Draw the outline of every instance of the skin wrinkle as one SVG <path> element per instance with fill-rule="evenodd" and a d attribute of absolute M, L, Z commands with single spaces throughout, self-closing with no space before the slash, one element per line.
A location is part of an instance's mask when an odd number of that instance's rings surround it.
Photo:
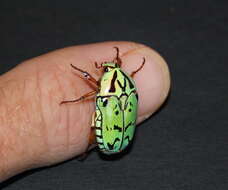
<path fill-rule="evenodd" d="M 66 147 L 66 150 L 69 151 L 69 119 L 68 114 L 69 116 L 68 112 L 69 114 L 69 109 L 66 109 L 66 114 L 67 112 L 66 116 L 67 114 L 66 121 L 66 134 L 67 132 L 66 136 L 66 140 L 65 140 L 66 142 L 64 143 Z M 63 88 L 60 82 L 59 78 L 57 74 L 57 71 L 54 72 L 54 77 L 57 84 L 57 92 L 63 92 L 60 94 L 63 94 L 64 93 Z M 60 121 L 62 117 L 61 111 L 59 115 Z"/>
<path fill-rule="evenodd" d="M 14 85 L 14 81 L 10 81 L 10 85 L 5 85 L 8 87 L 12 87 L 5 92 L 4 93 L 6 98 L 6 93 L 11 94 L 11 88 L 13 87 L 14 92 L 19 92 L 15 94 L 14 95 L 19 98 L 18 99 L 20 104 L 18 104 L 18 100 L 17 102 L 11 101 L 11 96 L 7 96 L 9 97 L 4 99 L 8 100 L 6 101 L 7 105 L 6 104 L 4 105 L 11 109 L 6 110 L 7 115 L 8 116 L 4 118 L 8 118 L 5 122 L 1 122 L 5 127 L 5 131 L 4 136 L 7 136 L 7 140 L 4 140 L 5 147 L 7 147 L 6 151 L 3 150 L 7 156 L 12 155 L 12 153 L 16 153 L 18 155 L 17 157 L 21 155 L 23 156 L 24 155 L 24 151 L 26 148 L 26 143 L 22 143 L 23 147 L 22 146 L 18 146 L 18 137 L 22 136 L 26 136 L 27 130 L 24 130 L 23 123 L 24 118 L 28 118 L 28 115 L 23 115 L 27 113 L 24 113 L 22 110 L 21 112 L 23 101 L 20 103 L 22 99 L 22 94 L 24 91 L 24 85 Z M 8 162 L 8 164 L 7 165 L 5 161 L 5 168 L 1 167 L 3 171 L 4 169 L 7 170 L 7 174 L 5 171 L 4 173 L 0 178 L 4 179 L 3 178 L 4 174 L 6 177 L 8 173 L 12 172 L 12 168 L 10 168 L 10 164 L 15 164 L 15 160 L 3 159 L 4 160 Z M 11 107 L 15 104 L 19 105 Z M 1 108 L 1 110 L 4 106 L 3 104 Z M 5 156 L 0 157 L 4 159 Z M 20 161 L 19 160 L 18 165 L 20 165 Z M 1 159 L 1 163 L 3 162 Z M 4 97 L 4 94 L 3 96 L 0 97 Z M 10 131 L 11 133 L 8 132 Z"/>
<path fill-rule="evenodd" d="M 45 133 L 47 136 L 46 140 L 46 144 L 48 148 L 48 152 L 47 150 L 44 155 L 49 157 L 55 159 L 53 155 L 57 152 L 60 152 L 62 149 L 62 141 L 66 142 L 61 136 L 61 139 L 57 137 L 58 141 L 60 139 L 61 141 L 56 143 L 53 139 L 54 138 L 59 135 L 59 130 L 61 130 L 57 127 L 57 123 L 53 129 L 56 129 L 51 133 L 50 134 L 49 127 L 51 124 L 48 123 L 53 123 L 51 119 L 55 118 L 54 112 L 51 111 L 56 109 L 52 107 L 52 106 L 56 99 L 54 98 L 54 94 L 60 94 L 58 93 L 63 91 L 56 91 L 59 87 L 56 79 L 55 74 L 52 76 L 47 76 L 50 77 L 55 77 L 53 78 L 46 78 L 46 73 L 41 76 L 41 73 L 39 74 L 40 86 L 42 86 L 42 84 L 46 82 L 45 79 L 47 79 L 47 81 L 51 80 L 55 81 L 53 82 L 54 89 L 45 89 L 43 88 L 40 90 L 41 96 L 45 97 L 47 94 L 47 100 L 49 101 L 40 100 L 41 104 L 41 112 L 43 120 L 44 125 L 43 126 L 45 129 Z M 46 115 L 44 111 L 51 109 L 50 110 L 50 112 L 52 115 L 47 114 Z M 64 148 L 66 144 L 67 143 L 64 143 Z M 57 84 L 57 89 L 56 86 L 55 84 Z M 54 90 L 54 92 L 51 91 Z M 43 80 L 40 79 L 42 78 Z M 65 132 L 64 135 L 65 137 Z M 55 142 L 54 144 L 52 143 Z"/>
<path fill-rule="evenodd" d="M 83 127 L 79 127 L 77 136 L 80 137 L 78 138 L 73 134 L 72 135 L 76 137 L 72 137 L 72 141 L 70 141 L 74 143 L 70 143 L 69 147 L 70 146 L 74 146 L 80 144 L 80 141 L 77 139 L 80 139 L 80 138 L 82 131 Z M 80 124 L 82 119 L 83 121 L 83 117 L 81 117 L 81 114 L 85 108 L 84 106 L 84 102 L 82 101 L 81 100 L 78 110 L 77 118 L 78 117 L 80 116 L 80 120 L 79 122 Z M 75 120 L 76 119 L 71 119 L 70 121 L 70 116 L 71 116 L 70 114 L 68 115 L 69 121 L 70 126 L 74 127 L 75 124 L 73 123 Z M 77 119 L 78 122 L 78 118 Z M 71 123 L 73 124 L 70 124 Z"/>
<path fill-rule="evenodd" d="M 75 119 L 71 119 L 74 118 L 74 117 L 71 118 L 71 114 L 72 106 L 73 106 L 73 109 L 77 109 L 75 108 L 74 107 L 80 106 L 79 107 L 79 109 L 77 113 L 77 116 L 81 114 L 81 106 L 76 103 L 72 103 L 73 104 L 64 105 L 62 106 L 67 107 L 67 120 L 68 130 L 71 131 L 73 131 L 69 129 L 72 127 L 74 127 L 74 123 L 72 123 L 76 120 Z M 70 100 L 71 99 L 75 99 L 79 97 L 80 97 L 80 93 L 79 95 L 80 90 L 77 85 L 74 84 L 73 80 L 70 80 L 70 85 L 73 90 L 74 88 L 74 93 L 75 95 L 70 98 L 66 98 Z M 75 144 L 79 143 L 75 140 L 71 140 L 73 139 L 75 139 L 70 136 L 70 133 L 69 135 L 69 139 L 70 143 L 68 144 L 71 144 L 71 142 L 75 142 L 73 143 Z M 75 74 L 73 73 L 71 72 L 71 74 Z M 72 145 L 68 145 L 69 147 Z M 80 135 L 80 130 L 79 133 Z M 78 77 L 77 75 L 76 77 Z M 76 104 L 76 106 L 74 105 Z M 74 134 L 73 135 L 74 137 Z"/>
<path fill-rule="evenodd" d="M 86 123 L 86 125 L 82 127 L 80 129 L 79 134 L 79 138 L 77 139 L 87 138 L 87 140 L 86 145 L 87 143 L 88 144 L 89 137 L 91 130 L 90 131 L 91 123 L 90 125 L 91 120 L 91 114 L 82 114 L 84 113 L 88 113 L 96 111 L 94 110 L 96 109 L 91 110 L 91 106 L 90 105 L 86 106 L 86 103 L 90 101 L 92 101 L 87 99 L 83 102 L 82 103 L 80 107 L 80 115 L 82 115 L 81 119 L 80 117 L 80 122 L 85 124 Z M 81 144 L 84 146 L 82 148 L 83 151 L 85 151 L 87 147 L 87 145 L 85 146 L 84 142 L 83 145 L 82 143 L 82 141 L 78 141 L 79 146 Z M 87 124 L 86 121 L 88 120 L 85 118 L 89 117 L 90 119 Z M 89 130 L 87 130 L 87 127 L 85 127 L 87 125 L 89 126 Z M 85 136 L 82 134 L 86 134 Z M 84 132 L 86 131 L 87 133 Z M 86 111 L 85 109 L 86 107 Z"/>
<path fill-rule="evenodd" d="M 2 97 L 0 101 L 1 105 L 2 105 L 5 103 L 1 100 L 5 99 L 6 99 L 6 95 L 4 90 L 5 88 L 1 86 L 0 87 L 0 92 L 2 96 Z"/>
<path fill-rule="evenodd" d="M 20 109 L 22 109 L 19 111 L 25 115 L 26 116 L 22 118 L 26 125 L 26 126 L 29 130 L 29 137 L 35 138 L 37 137 L 39 138 L 43 136 L 40 133 L 41 131 L 39 127 L 37 128 L 39 130 L 34 130 L 37 129 L 33 127 L 33 125 L 41 126 L 42 121 L 40 119 L 39 114 L 35 119 L 38 121 L 34 123 L 31 121 L 34 121 L 34 117 L 37 115 L 33 113 L 39 113 L 39 106 L 37 102 L 39 101 L 39 95 L 38 89 L 36 85 L 36 80 L 33 79 L 37 77 L 32 77 L 34 78 L 28 78 L 28 80 L 26 80 L 26 88 L 21 91 L 23 91 L 23 95 L 22 102 Z M 29 112 L 25 110 L 32 110 L 32 112 Z M 32 99 L 29 98 L 32 97 Z"/>
<path fill-rule="evenodd" d="M 69 152 L 70 146 L 70 140 L 69 127 L 70 129 L 69 122 L 69 108 L 66 108 L 66 117 L 67 115 L 66 119 L 67 133 L 67 149 Z"/>
<path fill-rule="evenodd" d="M 71 119 L 74 118 L 74 117 L 71 118 L 70 109 L 71 111 L 72 106 L 74 106 L 74 104 L 69 104 L 71 105 L 62 105 L 60 106 L 65 108 L 63 109 L 67 111 L 62 111 L 61 113 L 65 113 L 66 119 L 66 123 L 65 125 L 67 126 L 68 140 L 67 145 L 68 143 L 68 152 L 71 148 L 72 142 L 74 142 L 73 145 L 78 144 L 78 142 L 73 139 L 75 138 L 72 138 L 69 132 L 74 130 L 69 129 L 71 128 L 69 127 L 74 127 L 75 125 L 75 123 L 70 124 L 72 123 L 70 122 L 75 122 L 75 119 Z M 68 88 L 73 89 L 74 89 L 75 93 L 74 93 L 75 95 L 71 97 L 67 98 L 62 98 L 62 100 L 70 99 L 74 99 L 80 96 L 79 93 L 81 89 L 77 89 L 78 84 L 76 86 L 72 79 L 71 81 L 70 79 L 68 80 L 69 86 Z M 67 91 L 67 90 L 62 89 L 64 90 L 59 91 L 63 93 Z M 80 110 L 77 112 L 79 116 L 80 112 L 81 114 Z M 70 75 L 74 74 L 75 73 L 70 73 Z M 81 107 L 82 106 L 79 106 L 79 110 Z M 63 114 L 61 114 L 62 117 Z M 67 76 L 68 72 L 66 75 Z M 67 96 L 62 96 L 65 97 Z M 70 77 L 72 77 L 71 75 Z M 73 77 L 75 77 L 74 75 Z M 75 107 L 74 109 L 76 109 Z M 79 133 L 80 135 L 80 132 Z"/>
<path fill-rule="evenodd" d="M 1 135 L 0 138 L 0 160 L 2 168 L 1 166 L 0 169 L 0 183 L 2 178 L 3 180 L 3 176 L 6 176 L 6 173 L 5 168 L 7 168 L 5 161 L 6 160 L 5 158 L 4 149 L 5 145 L 4 141 L 5 143 L 4 135 Z M 2 120 L 2 116 L 0 119 Z M 1 123 L 3 123 L 2 121 Z"/>
<path fill-rule="evenodd" d="M 22 90 L 23 88 L 22 93 L 22 97 L 25 97 L 25 93 L 26 85 L 26 77 L 23 81 L 23 86 Z"/>
<path fill-rule="evenodd" d="M 1 112 L 0 118 L 2 121 L 2 123 L 5 123 L 5 118 L 7 118 L 3 115 L 6 114 L 6 109 L 4 109 L 1 108 L 4 108 L 4 106 L 6 106 L 4 101 L 1 101 L 5 99 L 6 99 L 6 95 L 3 87 L 0 87 L 0 93 L 2 96 L 1 100 L 0 98 L 1 110 L 0 114 Z"/>
<path fill-rule="evenodd" d="M 40 76 L 40 74 L 38 65 L 37 63 L 35 72 L 36 84 L 35 82 L 37 89 L 37 95 L 40 100 L 41 101 L 37 101 L 40 102 L 38 109 L 39 111 L 40 109 L 40 112 L 41 122 L 43 126 L 41 127 L 44 129 L 42 137 L 43 139 L 44 144 L 48 145 L 48 136 L 46 122 L 45 122 L 42 104 L 42 100 L 41 95 L 42 97 L 42 91 L 40 83 L 41 83 Z M 46 146 L 47 150 L 46 152 L 49 152 L 50 150 L 49 146 Z"/>
<path fill-rule="evenodd" d="M 84 114 L 81 113 L 84 113 L 86 107 L 85 105 L 85 101 L 80 101 L 82 102 L 78 102 L 78 107 L 77 111 L 78 109 L 77 116 L 77 120 L 76 122 L 81 123 L 84 123 L 82 122 L 84 119 Z M 71 141 L 75 143 L 72 144 L 71 142 L 71 146 L 75 144 L 75 145 L 80 144 L 79 138 L 80 139 L 81 139 L 80 137 L 82 133 L 84 127 L 82 126 L 83 127 L 79 127 L 78 130 L 78 135 L 77 133 L 78 138 L 76 137 L 71 138 L 74 139 Z M 73 123 L 69 125 L 73 127 L 76 125 L 72 122 L 75 122 L 75 118 L 70 120 L 71 115 L 69 113 L 69 123 Z M 80 121 L 78 120 L 80 117 Z M 75 136 L 74 133 L 73 136 Z M 72 106 L 74 106 L 73 104 Z"/>
<path fill-rule="evenodd" d="M 69 151 L 70 149 L 70 137 L 69 130 L 70 132 L 69 126 L 70 128 L 69 121 L 69 107 L 67 106 L 61 106 L 60 110 L 58 115 L 59 121 L 58 123 L 62 124 L 62 119 L 64 123 L 65 122 L 66 129 L 67 133 L 67 139 L 65 144 L 66 146 L 66 150 Z M 58 86 L 59 91 L 57 92 L 61 92 L 62 96 L 61 100 L 59 100 L 58 104 L 63 100 L 64 100 L 66 96 L 65 95 L 65 91 L 62 85 L 61 84 L 59 77 L 61 76 L 60 74 L 62 73 L 66 73 L 66 71 L 64 68 L 64 72 L 62 68 L 58 67 L 58 68 L 60 71 L 60 73 L 58 77 L 57 71 L 55 72 L 54 72 L 56 80 L 57 80 Z M 71 85 L 73 86 L 73 82 Z M 65 74 L 64 75 L 65 77 Z"/>
<path fill-rule="evenodd" d="M 28 124 L 32 121 L 28 118 L 31 117 L 28 115 L 30 114 L 23 110 L 26 110 L 25 107 L 30 105 L 27 101 L 26 99 L 25 101 L 22 99 L 26 97 L 26 81 L 27 83 L 26 78 L 25 78 L 21 84 L 22 84 L 21 88 L 18 90 L 22 92 L 21 97 L 21 103 L 16 106 L 15 105 L 14 112 L 12 110 L 12 114 L 14 114 L 16 119 L 16 116 L 19 115 L 19 116 L 18 120 L 20 118 L 25 122 L 20 122 L 23 123 L 28 126 L 31 126 Z M 27 132 L 28 132 L 28 128 L 26 131 L 26 127 L 23 126 L 23 124 L 18 128 L 20 128 L 20 132 L 19 133 L 21 136 Z"/>
<path fill-rule="evenodd" d="M 74 122 L 74 120 L 70 119 L 70 113 L 69 111 L 71 106 L 67 105 L 69 106 L 62 106 L 64 107 L 68 107 L 63 109 L 67 111 L 61 111 L 60 117 L 61 117 L 64 115 L 62 114 L 63 112 L 65 116 L 66 114 L 66 123 L 63 125 L 66 126 L 66 131 L 67 129 L 66 133 L 68 133 L 67 135 L 69 136 L 69 131 L 70 131 L 69 127 L 76 125 L 73 123 L 74 124 L 70 124 L 69 120 L 70 121 Z M 62 141 L 61 140 L 60 144 L 56 144 L 60 147 L 56 149 L 53 150 L 53 147 L 52 149 L 54 152 L 62 149 L 63 147 L 65 152 L 65 150 L 69 151 L 70 147 L 69 149 L 70 144 L 72 144 L 71 141 L 67 136 L 67 141 L 65 138 L 64 142 Z M 61 93 L 61 94 L 65 92 L 66 91 L 61 89 L 64 87 L 59 86 L 58 94 L 60 91 Z M 56 78 L 56 82 L 58 79 L 60 86 L 61 84 L 58 76 L 55 71 Z M 70 84 L 71 87 L 72 85 L 75 90 L 75 83 L 74 85 L 72 81 Z M 73 142 L 74 142 L 73 144 L 77 144 L 77 142 L 72 141 Z M 76 92 L 77 92 L 81 90 L 76 90 Z M 60 101 L 60 99 L 58 103 L 62 102 Z M 81 109 L 81 106 L 80 107 Z M 80 135 L 80 132 L 79 133 Z M 57 136 L 57 133 L 56 134 Z"/>
<path fill-rule="evenodd" d="M 13 125 L 15 121 L 15 123 L 20 118 L 20 114 L 21 114 L 18 109 L 18 105 L 19 107 L 21 106 L 20 101 L 15 101 L 17 102 L 11 101 L 10 97 L 7 98 L 6 97 L 4 102 L 6 103 L 5 105 L 7 108 L 6 112 L 7 116 L 7 117 L 4 118 L 8 118 L 5 123 L 7 126 L 7 128 L 9 128 L 14 127 L 14 128 L 12 128 L 12 131 L 17 132 L 18 137 L 20 134 L 20 128 L 18 127 L 15 128 L 14 126 L 18 126 L 17 125 Z M 13 83 L 13 90 L 17 91 L 15 92 L 19 92 L 21 91 L 21 87 L 20 85 L 16 85 L 16 87 Z M 20 100 L 21 94 L 18 93 L 14 95 L 18 97 L 19 97 Z M 8 93 L 8 94 L 12 94 L 10 89 L 8 89 Z M 7 92 L 7 91 L 5 92 L 6 94 Z M 12 81 L 11 84 L 12 86 Z M 3 104 L 2 106 L 4 106 Z"/>

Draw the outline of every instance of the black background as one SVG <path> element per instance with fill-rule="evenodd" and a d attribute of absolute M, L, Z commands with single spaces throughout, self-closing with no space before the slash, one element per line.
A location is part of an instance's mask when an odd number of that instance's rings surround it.
<path fill-rule="evenodd" d="M 228 121 L 227 117 L 228 97 L 228 68 L 227 64 L 228 46 L 228 5 L 227 0 L 220 0 L 182 1 L 178 0 L 156 1 L 113 1 L 107 0 L 79 1 L 75 0 L 69 1 L 9 1 L 0 0 L 0 70 L 2 74 L 24 60 L 66 46 L 110 40 L 128 40 L 143 43 L 152 47 L 162 54 L 167 61 L 170 68 L 172 79 L 172 89 L 171 94 L 165 106 L 156 114 L 143 123 L 137 131 L 135 143 L 130 153 L 118 160 L 102 160 L 95 151 L 82 163 L 74 159 L 64 163 L 48 168 L 34 170 L 17 176 L 0 185 L 5 190 L 43 190 L 108 189 L 120 189 L 187 190 L 223 190 L 228 189 Z"/>

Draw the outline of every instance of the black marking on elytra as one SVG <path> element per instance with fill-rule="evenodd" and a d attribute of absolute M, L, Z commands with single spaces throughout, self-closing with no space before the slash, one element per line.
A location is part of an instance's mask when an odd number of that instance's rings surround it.
<path fill-rule="evenodd" d="M 117 82 L 120 88 L 124 91 L 126 90 L 124 88 L 118 79 Z"/>
<path fill-rule="evenodd" d="M 116 97 L 118 99 L 120 98 L 116 95 L 103 95 L 101 96 L 97 96 L 96 99 L 96 103 L 99 103 L 97 102 L 99 98 L 103 99 L 103 98 Z M 127 95 L 125 92 L 124 95 Z M 121 95 L 122 97 L 122 94 Z"/>
<path fill-rule="evenodd" d="M 126 140 L 127 138 L 129 144 L 130 140 L 131 141 L 129 136 L 127 136 L 123 139 Z"/>
<path fill-rule="evenodd" d="M 119 86 L 122 90 L 124 93 L 126 90 L 126 78 L 124 78 L 124 85 L 123 87 L 121 83 L 118 79 L 117 82 Z"/>
<path fill-rule="evenodd" d="M 101 128 L 99 127 L 95 127 L 96 130 L 101 130 Z"/>
<path fill-rule="evenodd" d="M 120 141 L 120 140 L 117 136 L 117 139 L 116 137 L 113 143 L 114 144 L 107 143 L 108 146 L 110 150 L 113 150 L 114 146 L 116 142 Z"/>
<path fill-rule="evenodd" d="M 103 103 L 103 107 L 106 107 L 108 103 L 108 99 L 105 99 Z"/>
<path fill-rule="evenodd" d="M 124 93 L 126 88 L 127 85 L 126 78 L 124 78 Z"/>
<path fill-rule="evenodd" d="M 122 128 L 117 125 L 114 125 L 114 128 L 112 129 L 117 130 L 120 132 L 122 132 Z"/>
<path fill-rule="evenodd" d="M 128 94 L 126 93 L 122 93 L 118 99 L 121 99 L 122 96 L 127 96 L 128 98 Z"/>
<path fill-rule="evenodd" d="M 97 136 L 95 137 L 102 138 L 102 136 L 100 135 L 95 135 Z"/>
<path fill-rule="evenodd" d="M 128 128 L 128 127 L 132 125 L 132 122 L 128 123 L 128 124 L 125 128 L 125 133 L 126 131 Z"/>
<path fill-rule="evenodd" d="M 120 69 L 120 72 L 124 75 L 127 80 L 128 80 L 130 89 L 134 88 L 134 85 L 127 75 L 122 71 Z"/>
<path fill-rule="evenodd" d="M 98 143 L 96 144 L 103 145 L 103 143 L 101 142 L 96 142 Z"/>
<path fill-rule="evenodd" d="M 131 112 L 132 111 L 131 108 L 127 111 Z"/>
<path fill-rule="evenodd" d="M 106 125 L 106 130 L 109 131 L 108 125 L 107 127 Z"/>
<path fill-rule="evenodd" d="M 130 102 L 130 106 L 133 106 L 132 102 Z"/>
<path fill-rule="evenodd" d="M 119 113 L 119 111 L 117 111 L 116 110 L 115 115 L 118 115 Z"/>
<path fill-rule="evenodd" d="M 128 105 L 128 103 L 127 101 L 124 107 L 124 110 L 126 110 Z"/>
<path fill-rule="evenodd" d="M 111 83 L 110 87 L 109 92 L 115 92 L 116 91 L 115 87 L 115 83 L 117 76 L 117 71 L 115 71 L 113 77 L 111 81 Z"/>

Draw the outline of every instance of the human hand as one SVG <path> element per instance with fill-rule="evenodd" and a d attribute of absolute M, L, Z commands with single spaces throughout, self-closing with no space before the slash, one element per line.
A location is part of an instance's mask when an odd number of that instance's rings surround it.
<path fill-rule="evenodd" d="M 137 68 L 142 62 L 142 58 L 146 57 L 146 63 L 142 70 L 135 75 L 134 79 L 138 90 L 139 98 L 138 123 L 142 122 L 158 109 L 167 97 L 170 86 L 170 81 L 168 68 L 164 60 L 155 52 L 151 49 L 143 45 L 130 42 L 106 42 L 87 45 L 76 46 L 62 49 L 28 60 L 24 62 L 0 77 L 0 148 L 0 182 L 16 174 L 32 168 L 40 167 L 54 164 L 81 154 L 85 151 L 88 145 L 88 138 L 90 131 L 91 117 L 94 110 L 94 100 L 90 99 L 73 104 L 61 105 L 59 103 L 64 100 L 74 99 L 92 90 L 91 86 L 80 77 L 72 72 L 70 64 L 73 64 L 80 68 L 89 72 L 98 80 L 102 74 L 102 71 L 95 68 L 94 62 L 102 62 L 112 60 L 115 56 L 114 46 L 119 47 L 122 61 L 122 68 L 129 73 Z"/>

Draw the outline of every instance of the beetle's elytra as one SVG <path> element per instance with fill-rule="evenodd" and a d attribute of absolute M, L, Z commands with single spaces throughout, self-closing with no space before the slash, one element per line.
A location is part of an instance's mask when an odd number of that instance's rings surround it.
<path fill-rule="evenodd" d="M 95 62 L 96 69 L 103 68 L 104 72 L 99 82 L 95 79 L 88 73 L 80 69 L 73 65 L 71 65 L 73 68 L 82 73 L 85 79 L 96 85 L 96 90 L 90 92 L 84 95 L 79 98 L 74 100 L 60 102 L 62 103 L 77 102 L 82 100 L 88 97 L 95 96 L 95 103 L 96 109 L 93 115 L 92 120 L 92 126 L 91 134 L 95 131 L 95 139 L 91 137 L 90 140 L 89 145 L 95 144 L 98 145 L 100 151 L 105 154 L 113 154 L 118 153 L 125 149 L 131 142 L 133 140 L 136 123 L 137 116 L 138 100 L 138 96 L 135 83 L 134 84 L 133 78 L 136 73 L 143 68 L 145 62 L 145 58 L 143 58 L 143 61 L 140 67 L 129 75 L 121 69 L 121 64 L 122 62 L 119 56 L 119 50 L 116 46 L 115 48 L 117 52 L 116 57 L 113 61 L 109 62 L 104 62 L 99 65 Z M 93 137 L 94 133 L 90 135 Z"/>

